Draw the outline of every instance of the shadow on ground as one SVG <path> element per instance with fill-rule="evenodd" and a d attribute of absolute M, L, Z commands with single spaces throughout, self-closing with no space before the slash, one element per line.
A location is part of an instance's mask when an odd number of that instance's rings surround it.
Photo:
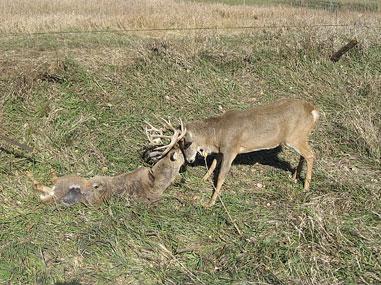
<path fill-rule="evenodd" d="M 238 155 L 233 162 L 233 165 L 253 165 L 257 163 L 263 165 L 267 165 L 284 171 L 293 172 L 294 169 L 289 162 L 279 158 L 278 155 L 282 150 L 281 146 L 268 150 L 264 150 L 243 154 Z M 204 158 L 199 157 L 194 163 L 190 165 L 191 167 L 196 166 L 205 166 Z M 208 156 L 207 160 L 208 168 L 211 166 L 213 159 L 220 159 L 220 156 L 218 154 L 214 155 L 215 154 Z M 217 177 L 220 170 L 220 166 L 218 166 L 215 172 L 214 179 Z"/>

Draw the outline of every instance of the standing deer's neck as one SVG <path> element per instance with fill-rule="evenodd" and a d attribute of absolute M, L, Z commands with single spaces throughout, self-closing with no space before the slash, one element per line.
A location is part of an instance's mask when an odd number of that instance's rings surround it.
<path fill-rule="evenodd" d="M 194 139 L 199 145 L 208 146 L 211 148 L 216 147 L 218 147 L 218 129 L 213 119 L 213 118 L 201 121 L 196 121 L 191 123 L 187 126 L 187 130 L 191 132 Z"/>

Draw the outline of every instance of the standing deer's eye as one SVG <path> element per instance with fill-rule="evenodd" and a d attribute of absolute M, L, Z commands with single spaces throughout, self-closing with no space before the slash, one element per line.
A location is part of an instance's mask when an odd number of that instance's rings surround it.
<path fill-rule="evenodd" d="M 185 149 L 189 148 L 192 144 L 192 142 L 185 142 L 184 145 L 184 149 Z"/>

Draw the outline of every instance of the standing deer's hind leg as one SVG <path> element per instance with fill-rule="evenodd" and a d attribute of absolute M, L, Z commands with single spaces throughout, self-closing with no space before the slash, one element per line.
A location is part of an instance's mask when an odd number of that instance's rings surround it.
<path fill-rule="evenodd" d="M 301 155 L 306 161 L 307 166 L 306 175 L 304 183 L 304 190 L 308 190 L 310 186 L 312 175 L 312 171 L 314 159 L 314 154 L 311 148 L 308 143 L 309 142 L 303 142 L 296 145 L 295 146 L 295 147 Z"/>
<path fill-rule="evenodd" d="M 214 205 L 221 191 L 222 183 L 223 185 L 226 175 L 230 169 L 232 163 L 236 155 L 235 153 L 233 154 L 229 153 L 231 154 L 223 154 L 220 171 L 218 176 L 217 183 L 216 187 L 212 196 L 207 206 L 210 207 Z"/>
<path fill-rule="evenodd" d="M 293 174 L 292 179 L 294 180 L 295 184 L 300 177 L 300 174 L 302 170 L 304 162 L 304 157 L 300 155 L 299 163 L 298 164 Z"/>

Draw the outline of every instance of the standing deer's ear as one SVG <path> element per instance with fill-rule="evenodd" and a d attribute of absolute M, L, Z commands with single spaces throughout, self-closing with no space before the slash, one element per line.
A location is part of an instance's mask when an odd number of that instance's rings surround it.
<path fill-rule="evenodd" d="M 192 141 L 193 137 L 192 132 L 188 131 L 187 132 L 186 136 L 187 140 Z"/>

